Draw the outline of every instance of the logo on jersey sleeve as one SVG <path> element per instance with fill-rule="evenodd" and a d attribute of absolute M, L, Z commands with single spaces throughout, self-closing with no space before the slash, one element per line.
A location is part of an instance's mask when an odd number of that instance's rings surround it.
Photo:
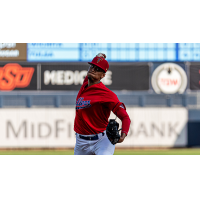
<path fill-rule="evenodd" d="M 123 108 L 124 110 L 125 108 L 122 103 L 119 107 Z"/>
<path fill-rule="evenodd" d="M 84 101 L 83 99 L 85 98 L 81 97 L 76 101 L 76 110 L 87 108 L 91 107 L 90 101 L 91 102 L 90 100 Z"/>

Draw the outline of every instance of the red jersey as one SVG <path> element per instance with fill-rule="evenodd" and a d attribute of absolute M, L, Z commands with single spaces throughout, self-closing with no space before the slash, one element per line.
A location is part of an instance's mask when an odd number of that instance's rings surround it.
<path fill-rule="evenodd" d="M 100 133 L 106 130 L 106 128 L 108 124 L 108 120 L 111 111 L 115 112 L 119 107 L 122 103 L 120 103 L 118 97 L 101 82 L 97 84 L 95 84 L 87 88 L 88 82 L 87 76 L 77 96 L 76 101 L 76 113 L 74 125 L 74 131 L 80 134 L 85 135 L 91 135 Z"/>

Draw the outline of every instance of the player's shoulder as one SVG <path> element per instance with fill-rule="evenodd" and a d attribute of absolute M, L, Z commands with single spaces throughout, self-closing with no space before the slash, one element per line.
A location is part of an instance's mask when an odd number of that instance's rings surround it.
<path fill-rule="evenodd" d="M 99 85 L 102 89 L 108 92 L 113 92 L 108 88 L 101 82 Z"/>
<path fill-rule="evenodd" d="M 101 86 L 100 84 L 101 87 L 105 92 L 106 93 L 113 96 L 117 96 L 113 91 L 108 88 L 101 82 Z"/>

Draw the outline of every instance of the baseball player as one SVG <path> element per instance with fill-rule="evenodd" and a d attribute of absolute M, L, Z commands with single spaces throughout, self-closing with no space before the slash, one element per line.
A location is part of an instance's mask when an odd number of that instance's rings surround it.
<path fill-rule="evenodd" d="M 128 133 L 130 125 L 130 119 L 126 111 L 125 105 L 121 102 L 119 100 L 115 93 L 108 89 L 100 80 L 105 77 L 105 73 L 109 70 L 109 64 L 105 59 L 107 55 L 100 53 L 91 61 L 93 62 L 88 62 L 90 66 L 87 75 L 79 92 L 76 99 L 76 112 L 74 124 L 74 129 L 76 133 L 76 143 L 74 151 L 74 155 L 113 155 L 115 148 L 115 142 L 113 142 L 112 138 L 108 137 L 106 133 L 106 130 L 108 126 L 108 119 L 110 115 L 111 111 L 122 121 L 122 129 L 121 134 L 116 141 L 119 143 L 123 142 Z M 111 131 L 114 130 L 111 126 Z"/>

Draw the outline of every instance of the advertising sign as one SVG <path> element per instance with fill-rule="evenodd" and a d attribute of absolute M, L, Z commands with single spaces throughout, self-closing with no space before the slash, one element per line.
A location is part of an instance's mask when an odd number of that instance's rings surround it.
<path fill-rule="evenodd" d="M 79 54 L 80 56 L 79 47 L 79 43 L 28 43 L 27 46 L 28 44 L 27 50 L 28 48 L 27 59 L 29 61 L 33 61 L 33 62 L 37 61 L 41 62 L 42 61 L 51 62 L 62 61 L 60 62 L 67 61 L 79 61 Z"/>
<path fill-rule="evenodd" d="M 41 90 L 79 90 L 87 73 L 89 66 L 87 63 L 75 63 L 53 64 L 41 64 Z M 149 90 L 149 67 L 148 63 L 110 63 L 110 67 L 102 81 L 109 89 L 114 90 Z"/>
<path fill-rule="evenodd" d="M 168 61 L 172 62 L 191 61 L 200 61 L 200 50 L 199 52 L 200 43 L 28 43 L 28 47 L 27 60 L 35 62 L 35 61 L 52 62 L 57 62 L 72 61 L 76 62 L 81 61 L 89 61 L 93 59 L 95 55 L 101 52 L 107 54 L 107 61 L 118 62 L 150 62 L 164 62 Z"/>
<path fill-rule="evenodd" d="M 27 59 L 27 44 L 25 43 L 0 43 L 0 61 L 12 61 L 10 60 L 19 61 L 26 61 Z"/>
<path fill-rule="evenodd" d="M 37 65 L 33 64 L 24 64 L 12 63 L 8 63 L 6 64 L 0 64 L 0 91 L 4 91 L 21 90 L 36 90 L 37 88 L 37 77 L 36 73 Z"/>
<path fill-rule="evenodd" d="M 0 111 L 0 125 L 1 129 L 0 136 L 0 148 L 12 148 L 35 147 L 41 148 L 50 147 L 54 148 L 59 147 L 74 148 L 75 144 L 75 134 L 73 129 L 75 114 L 75 108 L 14 108 L 10 109 L 2 108 Z M 123 143 L 117 145 L 117 147 L 183 147 L 187 145 L 187 126 L 188 114 L 186 108 L 130 108 L 126 108 L 131 120 L 130 131 Z M 115 118 L 113 112 L 110 118 Z M 120 128 L 122 123 L 119 119 L 116 121 L 120 122 Z"/>
<path fill-rule="evenodd" d="M 75 136 L 73 128 L 75 109 L 71 108 L 65 109 L 37 108 L 31 109 L 22 108 L 18 109 L 0 109 L 0 120 L 1 118 L 0 124 L 1 128 L 0 137 L 0 147 L 19 147 L 17 148 L 24 147 L 74 147 L 75 143 Z"/>
<path fill-rule="evenodd" d="M 156 108 L 127 108 L 127 113 L 129 114 L 131 121 L 129 133 L 124 142 L 118 145 L 118 147 L 183 147 L 187 146 L 187 129 L 188 113 L 187 109 L 183 108 L 160 108 L 154 107 Z M 119 122 L 121 128 L 121 120 L 116 120 Z M 115 118 L 115 115 L 112 114 L 111 118 Z"/>
<path fill-rule="evenodd" d="M 178 65 L 174 63 L 164 63 L 157 67 L 153 73 L 151 80 L 152 86 L 156 93 L 162 93 L 160 92 L 167 94 L 173 94 L 178 92 L 179 93 L 184 93 L 185 90 L 187 85 L 187 77 L 185 71 Z"/>

